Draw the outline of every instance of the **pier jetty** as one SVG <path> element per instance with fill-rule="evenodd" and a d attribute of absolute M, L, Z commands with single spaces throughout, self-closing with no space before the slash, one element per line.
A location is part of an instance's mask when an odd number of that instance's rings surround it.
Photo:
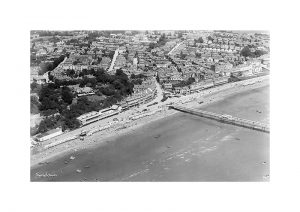
<path fill-rule="evenodd" d="M 188 113 L 202 117 L 218 121 L 220 122 L 234 125 L 251 129 L 268 133 L 270 132 L 269 125 L 262 123 L 254 121 L 244 119 L 225 114 L 219 114 L 207 111 L 196 109 L 189 108 L 176 105 L 170 105 L 169 108 Z"/>

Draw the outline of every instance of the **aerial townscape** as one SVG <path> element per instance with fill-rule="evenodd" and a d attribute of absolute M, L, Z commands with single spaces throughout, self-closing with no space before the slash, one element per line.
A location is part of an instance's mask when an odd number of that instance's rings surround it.
<path fill-rule="evenodd" d="M 269 119 L 268 92 L 270 68 L 270 35 L 267 31 L 197 30 L 164 30 L 124 31 L 120 30 L 108 31 L 88 31 L 82 30 L 62 31 L 31 30 L 30 35 L 30 105 L 31 181 L 263 181 L 269 179 L 268 145 Z M 249 140 L 255 140 L 249 148 Z M 258 167 L 251 171 L 249 167 Z M 251 149 L 251 156 L 246 149 Z"/>

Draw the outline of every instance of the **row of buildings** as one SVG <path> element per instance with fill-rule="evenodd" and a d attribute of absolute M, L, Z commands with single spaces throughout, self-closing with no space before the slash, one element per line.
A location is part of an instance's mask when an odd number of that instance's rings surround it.
<path fill-rule="evenodd" d="M 78 117 L 77 118 L 77 119 L 80 123 L 81 126 L 84 126 L 97 121 L 110 117 L 117 115 L 122 109 L 123 108 L 116 105 L 114 105 L 109 108 L 103 109 L 97 112 L 98 111 L 93 111 L 82 115 Z"/>
<path fill-rule="evenodd" d="M 233 65 L 229 63 L 220 64 L 215 66 L 215 71 L 210 71 L 210 75 L 202 69 L 192 69 L 187 76 L 194 79 L 193 83 L 189 85 L 178 85 L 179 81 L 184 81 L 183 76 L 184 72 L 180 72 L 179 76 L 174 79 L 172 74 L 169 78 L 168 75 L 159 75 L 164 82 L 163 87 L 166 91 L 171 92 L 178 94 L 187 94 L 195 91 L 204 89 L 222 84 L 229 82 L 230 76 L 239 79 L 244 79 L 248 77 L 253 77 L 258 75 L 263 72 L 263 66 L 260 60 L 254 60 L 252 61 L 247 61 L 246 63 L 233 67 Z"/>
<path fill-rule="evenodd" d="M 133 89 L 134 89 L 134 93 L 130 96 L 121 101 L 119 104 L 122 108 L 124 110 L 141 105 L 147 103 L 151 101 L 155 98 L 157 94 L 157 90 L 155 80 L 155 78 L 149 78 L 148 80 L 142 81 L 144 82 L 140 85 L 135 85 Z"/>

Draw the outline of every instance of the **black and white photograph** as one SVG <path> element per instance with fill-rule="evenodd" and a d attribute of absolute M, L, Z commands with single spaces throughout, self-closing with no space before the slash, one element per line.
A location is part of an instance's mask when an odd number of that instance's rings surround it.
<path fill-rule="evenodd" d="M 9 212 L 29 211 L 36 212 L 190 212 L 300 212 L 298 192 L 300 188 L 299 95 L 299 26 L 299 4 L 297 0 L 276 1 L 260 0 L 244 1 L 234 0 L 220 1 L 188 0 L 184 1 L 168 0 L 116 0 L 112 1 L 98 0 L 53 0 L 49 1 L 27 0 L 1 1 L 1 52 L 1 175 L 1 197 L 0 211 Z"/>
<path fill-rule="evenodd" d="M 244 30 L 239 31 L 225 30 L 159 30 L 69 31 L 54 31 L 32 30 L 30 36 L 30 73 L 31 165 L 31 181 L 152 181 L 156 182 L 175 181 L 234 181 L 269 181 L 270 176 L 269 143 L 269 115 L 270 35 L 268 31 Z"/>

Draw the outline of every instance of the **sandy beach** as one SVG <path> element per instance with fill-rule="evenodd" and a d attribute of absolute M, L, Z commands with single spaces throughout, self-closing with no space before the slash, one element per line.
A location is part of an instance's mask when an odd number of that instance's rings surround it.
<path fill-rule="evenodd" d="M 31 151 L 31 168 L 33 169 L 40 164 L 45 163 L 50 160 L 52 161 L 61 158 L 70 153 L 79 151 L 92 149 L 104 146 L 111 141 L 121 137 L 136 133 L 138 128 L 140 128 L 150 123 L 157 122 L 169 117 L 178 113 L 178 111 L 168 109 L 165 105 L 171 103 L 181 104 L 187 107 L 196 108 L 204 108 L 209 105 L 222 101 L 227 98 L 238 93 L 253 90 L 268 85 L 269 81 L 269 76 L 264 76 L 247 80 L 220 86 L 214 88 L 178 98 L 172 98 L 162 103 L 149 107 L 149 111 L 159 111 L 151 115 L 135 120 L 128 120 L 128 116 L 135 114 L 139 114 L 144 107 L 142 107 L 121 113 L 118 117 L 121 121 L 113 125 L 107 129 L 86 137 L 83 141 L 76 139 L 56 146 L 51 148 L 44 148 L 47 144 L 52 143 L 54 139 L 46 142 L 40 146 L 34 147 Z M 56 137 L 55 140 L 64 138 L 65 137 L 75 135 L 81 132 L 82 128 L 80 129 L 66 133 L 59 137 Z M 103 122 L 97 122 L 83 128 L 85 130 L 91 130 L 104 123 Z M 107 122 L 112 121 L 113 118 L 104 121 Z M 199 101 L 204 101 L 200 105 Z"/>

